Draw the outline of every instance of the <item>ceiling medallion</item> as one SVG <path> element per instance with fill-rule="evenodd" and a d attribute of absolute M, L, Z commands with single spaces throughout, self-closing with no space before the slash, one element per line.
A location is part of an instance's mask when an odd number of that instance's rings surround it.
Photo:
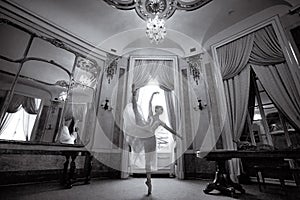
<path fill-rule="evenodd" d="M 167 4 L 166 0 L 146 0 L 145 5 L 146 10 L 150 13 L 154 14 L 161 13 L 167 8 Z"/>
<path fill-rule="evenodd" d="M 108 4 L 115 8 L 123 10 L 128 10 L 135 9 L 135 10 L 139 17 L 146 21 L 147 21 L 147 25 L 146 34 L 152 43 L 154 40 L 157 44 L 163 40 L 166 35 L 166 29 L 164 25 L 166 20 L 170 18 L 175 12 L 177 10 L 181 10 L 190 11 L 198 9 L 202 7 L 213 0 L 103 0 Z"/>

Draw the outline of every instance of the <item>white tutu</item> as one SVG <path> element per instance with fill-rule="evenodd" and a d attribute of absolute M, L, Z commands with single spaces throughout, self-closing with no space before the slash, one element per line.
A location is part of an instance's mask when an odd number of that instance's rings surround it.
<path fill-rule="evenodd" d="M 142 120 L 145 122 L 145 126 L 140 126 L 136 124 L 136 121 L 132 103 L 128 103 L 123 112 L 124 125 L 124 129 L 125 137 L 127 142 L 131 148 L 132 152 L 131 153 L 131 165 L 140 168 L 145 168 L 145 157 L 148 161 L 148 167 L 147 171 L 152 171 L 157 169 L 156 147 L 156 140 L 154 132 L 150 125 L 146 123 L 145 119 Z M 138 110 L 142 116 L 140 107 L 138 105 Z"/>

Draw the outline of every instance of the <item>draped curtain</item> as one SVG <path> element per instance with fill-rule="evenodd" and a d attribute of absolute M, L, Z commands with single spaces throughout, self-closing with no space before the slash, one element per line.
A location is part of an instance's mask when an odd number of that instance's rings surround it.
<path fill-rule="evenodd" d="M 241 134 L 245 123 L 248 105 L 250 82 L 250 73 L 249 66 L 251 65 L 261 82 L 263 86 L 277 107 L 284 113 L 299 127 L 300 123 L 299 118 L 300 113 L 299 104 L 300 95 L 299 88 L 299 79 L 297 79 L 299 71 L 292 70 L 286 63 L 282 51 L 275 33 L 272 26 L 270 25 L 255 32 L 249 34 L 237 40 L 218 48 L 217 51 L 218 59 L 223 80 L 227 106 L 227 125 L 224 132 L 228 138 L 231 134 L 232 140 L 239 140 Z M 230 164 L 231 174 L 239 173 L 238 161 L 234 161 Z M 234 146 L 231 139 L 226 139 L 226 148 L 232 149 Z M 292 73 L 290 72 L 296 72 L 296 76 Z"/>
<path fill-rule="evenodd" d="M 38 113 L 38 109 L 35 98 L 28 97 L 16 94 L 14 94 L 11 100 L 7 110 L 5 116 L 1 122 L 0 125 L 0 134 L 3 132 L 9 123 L 11 118 L 12 114 L 18 112 L 21 107 L 29 114 L 36 114 Z M 23 119 L 26 121 L 28 121 L 28 119 Z M 26 131 L 27 129 L 28 128 L 23 129 Z"/>
<path fill-rule="evenodd" d="M 10 113 L 16 113 L 18 111 L 24 100 L 24 96 L 15 94 L 14 96 L 13 94 L 13 96 L 8 107 L 7 112 Z"/>
<path fill-rule="evenodd" d="M 299 119 L 300 113 L 300 93 L 296 91 L 300 86 L 299 79 L 296 83 L 292 78 L 292 73 L 287 66 L 285 62 L 280 64 L 274 65 L 264 66 L 252 65 L 254 70 L 266 91 L 274 103 L 281 112 L 289 119 L 291 123 L 299 129 L 300 127 L 300 117 Z"/>
<path fill-rule="evenodd" d="M 172 91 L 174 90 L 174 70 L 172 66 L 174 61 L 170 60 L 137 60 L 134 66 L 133 83 L 137 86 L 135 87 L 140 88 L 147 85 L 148 82 L 153 79 L 156 79 L 161 89 L 162 88 L 165 92 L 165 96 L 167 105 L 169 109 L 167 110 L 170 121 L 172 128 L 176 129 L 175 109 L 173 101 L 173 95 Z"/>
<path fill-rule="evenodd" d="M 228 118 L 233 135 L 233 139 L 234 141 L 238 141 L 242 133 L 247 114 L 248 109 L 248 104 L 250 85 L 250 70 L 249 68 L 245 68 L 240 74 L 230 79 L 224 80 L 224 82 L 223 80 L 226 99 L 228 115 Z"/>
<path fill-rule="evenodd" d="M 295 126 L 300 129 L 300 84 L 299 74 L 299 70 L 295 71 L 287 65 L 282 51 L 275 34 L 274 30 L 269 26 L 257 32 L 255 41 L 253 49 L 249 59 L 249 63 L 251 63 L 253 69 L 269 96 L 276 106 L 291 122 Z"/>
<path fill-rule="evenodd" d="M 221 74 L 223 79 L 227 108 L 227 112 L 223 114 L 227 115 L 225 123 L 226 127 L 223 132 L 226 136 L 225 140 L 225 144 L 227 149 L 234 149 L 236 148 L 233 141 L 238 140 L 242 132 L 246 117 L 247 113 L 249 93 L 250 83 L 250 71 L 245 69 L 247 65 L 253 44 L 254 38 L 254 34 L 249 34 L 249 35 L 234 41 L 218 49 L 217 48 L 217 52 L 221 69 Z M 229 167 L 232 178 L 236 180 L 237 175 L 239 175 L 240 171 L 240 161 L 237 159 L 231 159 L 229 165 Z"/>

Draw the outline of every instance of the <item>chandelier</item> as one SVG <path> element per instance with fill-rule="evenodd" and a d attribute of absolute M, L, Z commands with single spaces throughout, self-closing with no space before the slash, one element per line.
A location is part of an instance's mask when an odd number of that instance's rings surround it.
<path fill-rule="evenodd" d="M 193 11 L 202 7 L 213 0 L 103 0 L 108 4 L 115 8 L 123 10 L 128 10 L 135 9 L 138 16 L 147 22 L 146 34 L 152 44 L 154 42 L 157 44 L 163 41 L 166 35 L 165 20 L 169 19 L 175 12 L 177 10 Z"/>
<path fill-rule="evenodd" d="M 166 35 L 166 30 L 165 25 L 164 27 L 165 22 L 163 19 L 159 19 L 158 15 L 156 15 L 153 19 L 149 18 L 147 21 L 147 23 L 146 34 L 152 44 L 154 42 L 157 44 L 163 41 Z"/>

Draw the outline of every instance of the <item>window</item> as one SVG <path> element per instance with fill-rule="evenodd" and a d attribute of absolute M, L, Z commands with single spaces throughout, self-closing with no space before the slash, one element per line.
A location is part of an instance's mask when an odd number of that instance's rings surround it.
<path fill-rule="evenodd" d="M 29 141 L 31 136 L 32 131 L 37 117 L 37 114 L 33 112 L 30 112 L 30 109 L 39 110 L 41 100 L 39 99 L 30 98 L 22 96 L 24 100 L 23 99 L 23 104 L 19 104 L 19 105 L 15 111 L 6 112 L 3 122 L 1 122 L 0 139 L 8 140 Z M 29 105 L 24 104 L 25 101 L 33 101 L 31 105 L 35 107 L 36 108 L 28 108 Z"/>
<path fill-rule="evenodd" d="M 248 119 L 248 123 L 244 132 L 243 140 L 250 140 L 254 144 L 266 144 L 274 146 L 275 149 L 283 149 L 288 148 L 293 145 L 299 145 L 299 139 L 296 133 L 296 131 L 284 116 L 277 108 L 270 98 L 257 77 L 253 71 L 251 73 L 251 85 L 248 111 L 249 111 Z M 250 139 L 246 133 L 250 133 Z"/>

